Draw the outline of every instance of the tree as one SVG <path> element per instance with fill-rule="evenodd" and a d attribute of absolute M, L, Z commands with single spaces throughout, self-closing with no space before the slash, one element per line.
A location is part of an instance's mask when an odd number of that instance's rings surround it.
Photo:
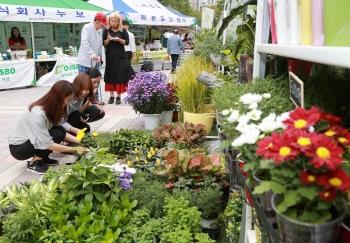
<path fill-rule="evenodd" d="M 190 4 L 189 0 L 185 0 L 181 1 L 177 0 L 159 0 L 159 1 L 162 5 L 167 6 L 169 5 L 177 11 L 182 14 L 188 16 L 193 17 L 194 15 L 194 11 Z"/>

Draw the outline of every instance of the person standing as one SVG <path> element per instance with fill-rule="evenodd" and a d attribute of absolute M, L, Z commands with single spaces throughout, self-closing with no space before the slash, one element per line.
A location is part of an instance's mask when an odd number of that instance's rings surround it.
<path fill-rule="evenodd" d="M 122 23 L 123 27 L 127 30 L 129 37 L 129 45 L 125 45 L 124 47 L 126 54 L 127 57 L 130 63 L 131 57 L 133 57 L 133 62 L 135 63 L 137 62 L 136 51 L 135 37 L 134 37 L 133 33 L 132 33 L 128 31 L 129 27 L 129 22 L 127 20 L 123 20 Z"/>
<path fill-rule="evenodd" d="M 83 73 L 85 74 L 90 67 L 94 67 L 98 68 L 102 63 L 102 29 L 106 26 L 108 26 L 107 17 L 104 13 L 100 12 L 95 15 L 94 21 L 87 24 L 83 27 L 81 35 L 81 43 L 79 51 L 77 60 L 78 64 L 78 70 L 79 74 Z M 102 103 L 98 99 L 98 92 L 96 92 L 95 97 L 94 103 L 100 104 Z"/>
<path fill-rule="evenodd" d="M 176 70 L 176 66 L 179 56 L 181 53 L 181 49 L 182 49 L 184 53 L 185 49 L 182 41 L 178 34 L 179 34 L 178 30 L 174 30 L 173 33 L 173 35 L 168 39 L 167 44 L 167 49 L 168 55 L 171 55 L 172 63 L 172 73 Z"/>
<path fill-rule="evenodd" d="M 129 82 L 135 74 L 126 55 L 125 51 L 124 46 L 129 44 L 129 36 L 127 30 L 123 28 L 121 19 L 120 15 L 116 12 L 112 12 L 108 17 L 109 27 L 103 31 L 103 42 L 106 47 L 106 66 L 104 79 L 105 83 L 105 91 L 110 91 L 110 98 L 108 104 L 114 104 L 114 92 L 117 92 L 116 104 L 121 104 L 121 94 L 125 92 Z"/>
<path fill-rule="evenodd" d="M 9 45 L 11 49 L 11 51 L 17 51 L 24 50 L 26 46 L 26 44 L 25 40 L 21 35 L 19 29 L 17 27 L 13 27 L 11 30 L 11 37 L 9 39 Z"/>

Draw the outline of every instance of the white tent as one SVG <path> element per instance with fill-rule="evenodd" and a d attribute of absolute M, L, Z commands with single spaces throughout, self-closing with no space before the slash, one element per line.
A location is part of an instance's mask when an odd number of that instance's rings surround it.
<path fill-rule="evenodd" d="M 132 24 L 138 25 L 159 26 L 195 26 L 197 22 L 195 18 L 183 15 L 175 11 L 171 10 L 167 8 L 161 4 L 156 0 L 137 0 L 139 1 L 131 0 L 89 0 L 88 2 L 92 4 L 111 11 L 117 11 L 123 17 L 127 20 Z"/>

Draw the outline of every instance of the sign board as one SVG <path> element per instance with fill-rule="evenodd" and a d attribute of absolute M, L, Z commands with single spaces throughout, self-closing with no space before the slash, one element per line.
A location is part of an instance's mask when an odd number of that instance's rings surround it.
<path fill-rule="evenodd" d="M 292 72 L 289 72 L 290 88 L 290 97 L 294 104 L 299 107 L 304 108 L 304 85 L 302 81 Z"/>
<path fill-rule="evenodd" d="M 64 51 L 65 50 L 69 50 L 70 42 L 70 24 L 64 23 L 56 23 L 54 24 L 55 36 L 56 46 L 58 47 L 62 47 Z"/>
<path fill-rule="evenodd" d="M 202 10 L 202 17 L 201 28 L 212 28 L 213 22 L 215 11 L 215 10 L 208 8 L 204 7 Z"/>
<path fill-rule="evenodd" d="M 72 41 L 72 45 L 74 46 L 78 46 L 76 47 L 80 48 L 81 40 L 81 33 L 83 28 L 85 24 L 88 24 L 86 23 L 75 23 L 73 24 Z"/>
<path fill-rule="evenodd" d="M 8 41 L 11 36 L 11 30 L 13 27 L 17 27 L 19 29 L 21 36 L 25 39 L 26 43 L 26 47 L 25 50 L 30 49 L 31 49 L 32 52 L 31 30 L 30 23 L 12 22 L 5 22 L 6 39 L 7 43 L 7 48 L 9 48 L 8 43 Z"/>
<path fill-rule="evenodd" d="M 35 52 L 46 51 L 49 53 L 54 53 L 54 45 L 53 28 L 53 24 L 51 23 L 39 23 L 35 22 L 37 23 L 33 23 L 34 34 Z"/>
<path fill-rule="evenodd" d="M 3 89 L 7 89 L 20 87 L 24 87 L 28 86 L 35 85 L 34 72 L 35 68 L 34 67 L 34 59 L 27 59 L 29 60 L 17 61 L 8 61 L 0 62 L 0 90 Z"/>

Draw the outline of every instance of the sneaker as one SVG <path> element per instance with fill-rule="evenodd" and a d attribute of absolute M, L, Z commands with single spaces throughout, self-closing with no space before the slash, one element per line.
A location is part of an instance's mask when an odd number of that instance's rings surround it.
<path fill-rule="evenodd" d="M 48 168 L 49 167 L 43 166 L 43 165 L 41 160 L 37 160 L 35 161 L 34 161 L 32 165 L 30 165 L 30 161 L 28 161 L 27 167 L 27 171 L 30 172 L 40 174 L 45 174 L 47 172 Z"/>
<path fill-rule="evenodd" d="M 116 104 L 121 104 L 121 100 L 120 97 L 116 97 Z"/>
<path fill-rule="evenodd" d="M 58 165 L 59 163 L 58 161 L 50 158 L 45 158 L 43 159 L 42 160 L 42 164 L 45 166 L 51 166 Z"/>
<path fill-rule="evenodd" d="M 108 104 L 113 104 L 114 102 L 114 97 L 110 97 L 110 100 L 109 98 Z"/>

